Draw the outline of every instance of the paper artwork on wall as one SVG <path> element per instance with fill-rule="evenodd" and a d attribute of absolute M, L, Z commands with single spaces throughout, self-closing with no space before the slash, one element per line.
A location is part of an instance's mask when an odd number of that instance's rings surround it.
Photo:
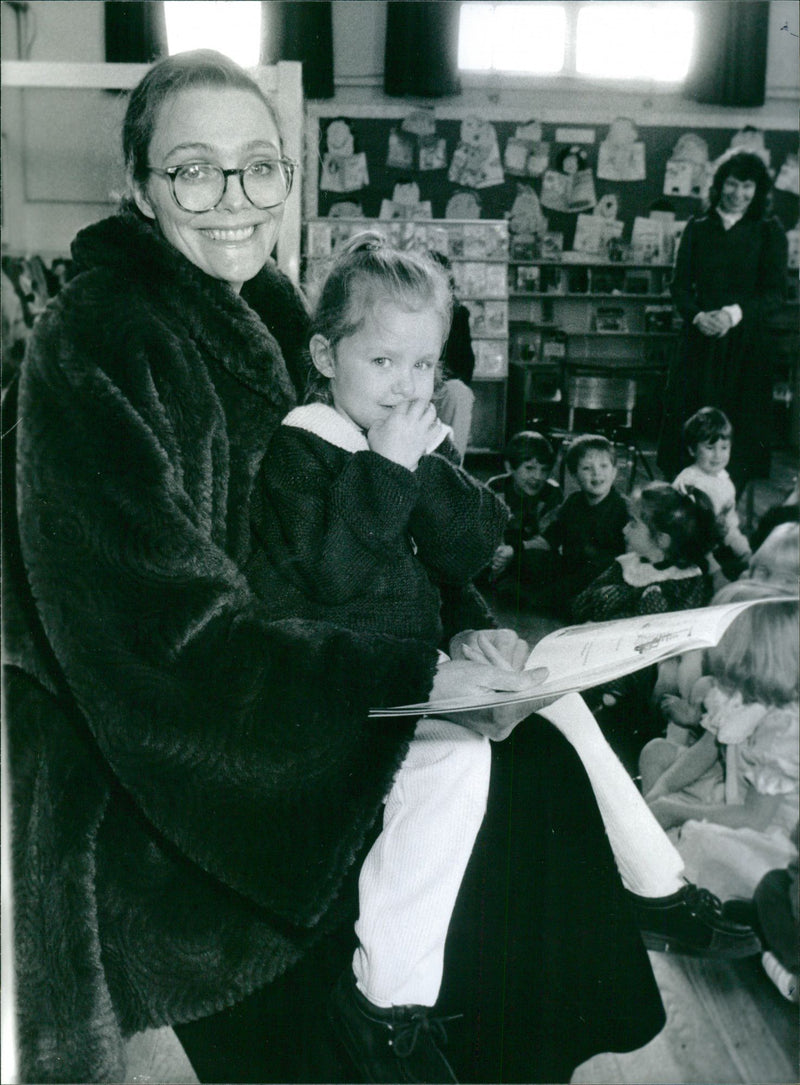
<path fill-rule="evenodd" d="M 515 133 L 506 142 L 503 160 L 505 171 L 511 175 L 524 177 L 541 176 L 549 164 L 550 144 L 542 141 L 542 125 L 536 121 L 532 121 L 516 126 Z"/>
<path fill-rule="evenodd" d="M 608 243 L 613 238 L 620 238 L 623 232 L 624 224 L 621 220 L 609 219 L 599 215 L 582 213 L 577 216 L 575 233 L 573 241 L 573 251 L 596 255 L 606 256 L 608 252 Z"/>
<path fill-rule="evenodd" d="M 447 165 L 446 156 L 446 142 L 444 138 L 432 138 L 420 140 L 419 149 L 419 171 L 429 171 L 445 169 Z"/>
<path fill-rule="evenodd" d="M 395 128 L 389 132 L 386 161 L 386 167 L 409 171 L 413 168 L 415 155 L 415 143 L 412 137 Z"/>
<path fill-rule="evenodd" d="M 734 134 L 730 143 L 730 153 L 744 151 L 758 155 L 769 169 L 771 161 L 771 153 L 765 145 L 764 138 L 764 131 L 751 125 L 746 125 Z"/>
<path fill-rule="evenodd" d="M 798 155 L 794 154 L 788 154 L 781 167 L 775 182 L 775 188 L 779 190 L 795 194 L 800 196 L 800 167 L 798 161 Z"/>
<path fill-rule="evenodd" d="M 382 200 L 379 217 L 383 219 L 432 219 L 432 206 L 429 200 L 421 201 L 419 187 L 416 182 L 407 182 L 394 185 L 392 200 Z"/>
<path fill-rule="evenodd" d="M 619 181 L 637 181 L 644 180 L 646 176 L 645 157 L 645 144 L 638 139 L 638 132 L 633 122 L 627 118 L 617 118 L 610 127 L 607 137 L 599 144 L 597 174 L 599 179 Z"/>
<path fill-rule="evenodd" d="M 351 129 L 345 120 L 337 119 L 330 123 L 326 131 L 326 150 L 323 156 L 319 187 L 323 191 L 348 193 L 358 190 L 370 184 L 365 153 L 354 153 L 354 139 Z"/>
<path fill-rule="evenodd" d="M 703 199 L 707 198 L 711 180 L 708 146 L 705 140 L 694 133 L 684 133 L 678 140 L 669 159 L 666 164 L 663 191 L 665 195 L 697 197 Z"/>
<path fill-rule="evenodd" d="M 481 217 L 481 204 L 479 198 L 475 192 L 461 191 L 453 194 L 447 202 L 445 209 L 445 218 L 458 220 L 471 219 L 477 219 Z"/>
<path fill-rule="evenodd" d="M 448 174 L 449 180 L 464 187 L 479 189 L 503 184 L 504 176 L 496 130 L 493 124 L 472 115 L 461 122 L 460 141 L 453 155 Z"/>
<path fill-rule="evenodd" d="M 401 128 L 403 132 L 415 136 L 421 140 L 428 139 L 434 136 L 436 128 L 435 114 L 432 108 L 421 109 L 410 112 L 402 121 Z"/>
<path fill-rule="evenodd" d="M 663 226 L 661 221 L 652 218 L 637 216 L 634 220 L 631 238 L 631 245 L 633 260 L 640 263 L 659 262 L 663 261 L 664 256 Z"/>
<path fill-rule="evenodd" d="M 800 264 L 800 226 L 795 226 L 794 228 L 786 232 L 787 243 L 788 247 L 788 267 L 792 269 L 797 269 Z"/>
<path fill-rule="evenodd" d="M 329 207 L 328 218 L 364 218 L 364 212 L 361 205 L 352 201 L 338 201 Z"/>
<path fill-rule="evenodd" d="M 509 222 L 510 247 L 512 258 L 519 259 L 533 258 L 537 255 L 539 238 L 548 230 L 548 222 L 542 210 L 538 196 L 532 187 L 528 185 L 518 184 L 514 200 L 510 209 L 506 214 Z"/>

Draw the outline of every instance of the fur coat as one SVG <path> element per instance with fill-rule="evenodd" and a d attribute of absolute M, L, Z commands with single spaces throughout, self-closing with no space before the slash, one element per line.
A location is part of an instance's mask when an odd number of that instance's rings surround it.
<path fill-rule="evenodd" d="M 4 633 L 12 811 L 16 971 L 22 1080 L 38 1082 L 120 1080 L 122 1038 L 145 1027 L 190 1020 L 222 1008 L 277 976 L 341 919 L 361 848 L 413 730 L 414 720 L 367 720 L 368 707 L 424 700 L 431 687 L 437 653 L 419 642 L 387 636 L 361 636 L 326 623 L 271 619 L 268 599 L 258 599 L 243 573 L 251 548 L 249 501 L 253 479 L 274 428 L 295 399 L 307 316 L 293 286 L 270 265 L 238 296 L 226 283 L 209 278 L 130 211 L 83 230 L 72 249 L 79 273 L 42 315 L 34 332 L 18 387 L 18 424 L 12 389 L 3 429 L 12 431 L 3 464 L 5 479 Z"/>

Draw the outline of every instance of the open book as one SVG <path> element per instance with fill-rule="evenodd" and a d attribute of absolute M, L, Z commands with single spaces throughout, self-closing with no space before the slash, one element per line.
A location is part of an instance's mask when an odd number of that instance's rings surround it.
<path fill-rule="evenodd" d="M 595 623 L 587 623 L 563 628 L 550 633 L 535 645 L 526 662 L 525 669 L 546 667 L 549 675 L 539 687 L 519 693 L 488 692 L 482 697 L 455 698 L 372 710 L 369 716 L 410 715 L 440 715 L 518 703 L 530 703 L 532 711 L 567 693 L 595 687 L 687 651 L 715 646 L 736 616 L 750 606 L 787 601 L 785 596 Z"/>

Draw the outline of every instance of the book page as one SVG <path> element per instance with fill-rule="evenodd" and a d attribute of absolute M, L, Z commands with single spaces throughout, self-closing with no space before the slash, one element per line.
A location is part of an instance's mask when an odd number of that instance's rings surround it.
<path fill-rule="evenodd" d="M 525 669 L 547 668 L 547 677 L 539 687 L 520 693 L 488 692 L 484 695 L 450 699 L 372 710 L 370 716 L 439 714 L 446 715 L 462 711 L 528 703 L 532 712 L 566 693 L 590 688 L 634 672 L 686 651 L 715 646 L 737 615 L 750 606 L 786 601 L 786 597 L 775 597 L 598 623 L 586 623 L 561 629 L 549 634 L 536 644 L 526 661 Z"/>

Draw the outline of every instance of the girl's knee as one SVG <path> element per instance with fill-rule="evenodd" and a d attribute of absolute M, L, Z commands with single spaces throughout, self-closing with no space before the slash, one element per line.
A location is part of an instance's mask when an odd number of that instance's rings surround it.
<path fill-rule="evenodd" d="M 639 771 L 646 791 L 649 782 L 653 782 L 673 763 L 679 752 L 679 748 L 662 738 L 656 738 L 647 743 L 643 748 L 639 757 Z"/>

